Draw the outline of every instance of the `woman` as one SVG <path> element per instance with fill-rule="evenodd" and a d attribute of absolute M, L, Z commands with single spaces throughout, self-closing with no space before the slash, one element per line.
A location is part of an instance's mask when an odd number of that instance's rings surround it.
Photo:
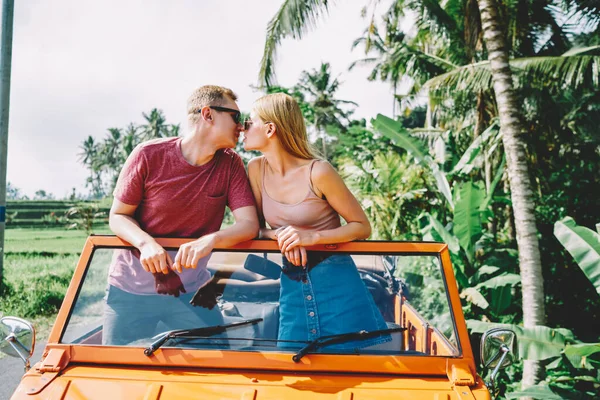
<path fill-rule="evenodd" d="M 244 125 L 244 149 L 260 151 L 263 155 L 250 161 L 248 170 L 251 187 L 257 201 L 262 237 L 276 240 L 284 257 L 284 267 L 281 282 L 279 341 L 281 346 L 290 346 L 290 341 L 310 341 L 322 336 L 366 330 L 371 331 L 388 328 L 361 278 L 351 257 L 347 255 L 334 255 L 330 253 L 306 252 L 305 247 L 320 244 L 331 244 L 367 238 L 371 232 L 370 224 L 360 205 L 331 165 L 316 158 L 309 145 L 304 120 L 297 102 L 289 95 L 277 93 L 264 96 L 256 101 L 250 118 Z M 390 341 L 389 334 L 336 346 L 343 349 L 364 347 Z M 347 222 L 343 227 L 340 222 L 340 215 Z"/>

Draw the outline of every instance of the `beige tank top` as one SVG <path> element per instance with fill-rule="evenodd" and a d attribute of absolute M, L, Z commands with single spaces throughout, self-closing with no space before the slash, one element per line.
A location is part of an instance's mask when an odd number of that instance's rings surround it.
<path fill-rule="evenodd" d="M 330 206 L 327 200 L 320 198 L 314 193 L 311 183 L 311 174 L 314 163 L 318 160 L 313 160 L 310 164 L 308 170 L 306 186 L 308 192 L 304 199 L 297 203 L 293 204 L 285 204 L 277 201 L 270 197 L 265 188 L 265 172 L 267 163 L 265 158 L 261 159 L 262 178 L 261 189 L 263 214 L 266 221 L 272 229 L 278 229 L 279 227 L 292 225 L 301 229 L 322 231 L 323 230 L 334 229 L 341 226 L 339 214 Z"/>

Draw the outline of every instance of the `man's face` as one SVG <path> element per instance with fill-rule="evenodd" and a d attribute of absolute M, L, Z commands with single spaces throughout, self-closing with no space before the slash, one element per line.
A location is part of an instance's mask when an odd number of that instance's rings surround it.
<path fill-rule="evenodd" d="M 218 105 L 209 106 L 214 124 L 214 136 L 217 145 L 222 148 L 234 148 L 239 138 L 242 128 L 242 124 L 240 120 L 240 112 L 236 102 L 228 98 L 227 101 Z"/>

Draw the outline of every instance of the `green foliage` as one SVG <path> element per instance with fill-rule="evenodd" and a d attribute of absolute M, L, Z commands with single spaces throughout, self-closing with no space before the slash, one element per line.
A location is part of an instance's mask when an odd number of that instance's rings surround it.
<path fill-rule="evenodd" d="M 146 140 L 177 136 L 180 129 L 179 125 L 166 124 L 166 119 L 162 111 L 154 108 L 148 114 L 142 113 L 145 123 L 139 124 L 130 123 L 126 128 L 109 128 L 107 135 L 102 142 L 89 135 L 80 146 L 79 160 L 89 171 L 89 176 L 87 180 L 87 185 L 90 189 L 92 198 L 99 199 L 112 192 L 121 169 L 129 155 L 137 145 Z"/>
<path fill-rule="evenodd" d="M 519 355 L 526 360 L 543 360 L 558 357 L 564 349 L 568 343 L 573 343 L 575 339 L 573 335 L 569 330 L 563 329 L 554 329 L 543 326 L 537 326 L 530 328 L 525 328 L 517 325 L 489 323 L 473 320 L 467 320 L 467 327 L 474 333 L 482 333 L 489 329 L 496 328 L 504 328 L 513 330 L 517 334 L 519 347 Z"/>
<path fill-rule="evenodd" d="M 575 221 L 571 217 L 567 217 L 562 220 L 555 223 L 554 234 L 560 242 L 573 257 L 579 266 L 594 286 L 600 296 L 600 235 L 590 229 L 576 225 Z"/>
<path fill-rule="evenodd" d="M 466 182 L 455 189 L 457 196 L 456 204 L 454 212 L 454 233 L 465 252 L 470 262 L 474 262 L 474 245 L 477 240 L 482 235 L 481 216 L 481 205 L 485 196 L 485 191 L 478 186 L 470 182 Z"/>
<path fill-rule="evenodd" d="M 70 208 L 79 204 L 97 204 L 99 208 L 99 212 L 101 211 L 106 213 L 110 207 L 111 198 L 104 202 L 83 202 L 59 200 L 25 200 L 17 201 L 11 200 L 7 202 L 7 209 L 9 218 L 7 218 L 7 227 L 11 229 L 24 228 L 31 228 L 46 229 L 49 227 L 64 227 L 67 223 L 65 214 Z"/>
<path fill-rule="evenodd" d="M 7 315 L 17 315 L 21 317 L 30 318 L 42 316 L 51 316 L 56 314 L 61 305 L 72 276 L 73 270 L 78 258 L 78 254 L 57 256 L 48 255 L 20 254 L 7 254 L 5 265 L 5 279 L 8 289 L 3 295 L 0 304 L 0 313 Z"/>
<path fill-rule="evenodd" d="M 537 85 L 542 87 L 552 84 L 559 88 L 568 87 L 576 89 L 580 87 L 591 88 L 598 88 L 600 84 L 600 56 L 588 54 L 600 52 L 600 45 L 583 49 L 574 49 L 558 57 L 532 57 L 513 59 L 510 62 L 518 88 L 526 88 Z M 465 65 L 431 79 L 423 85 L 439 96 L 461 91 L 475 94 L 492 91 L 492 76 L 489 61 L 485 61 L 477 63 Z"/>
<path fill-rule="evenodd" d="M 13 185 L 11 182 L 7 182 L 6 191 L 6 199 L 9 200 L 18 200 L 27 199 L 27 196 L 23 194 L 22 193 L 21 189 Z"/>
<path fill-rule="evenodd" d="M 101 219 L 106 217 L 106 213 L 99 210 L 98 204 L 94 203 L 82 203 L 72 207 L 65 213 L 65 217 L 68 224 L 68 229 L 77 229 L 85 231 L 88 236 L 92 233 L 94 225 L 99 222 L 104 222 L 106 221 Z"/>
<path fill-rule="evenodd" d="M 276 57 L 276 50 L 277 46 L 283 38 L 290 37 L 298 39 L 302 38 L 307 28 L 315 25 L 318 18 L 323 14 L 327 12 L 329 3 L 327 0 L 285 0 L 277 12 L 269 22 L 267 28 L 267 34 L 259 75 L 259 83 L 267 87 L 275 83 L 275 74 L 274 65 Z"/>
<path fill-rule="evenodd" d="M 375 239 L 403 239 L 408 240 L 418 238 L 419 233 L 417 228 L 410 223 L 423 211 L 431 208 L 431 202 L 436 199 L 431 192 L 422 187 L 424 182 L 428 185 L 421 168 L 408 160 L 408 158 L 392 151 L 376 154 L 372 159 L 360 163 L 348 158 L 338 160 L 339 170 L 350 189 L 357 196 L 373 225 L 373 233 L 371 237 Z"/>
<path fill-rule="evenodd" d="M 394 142 L 394 144 L 408 151 L 416 161 L 420 163 L 425 167 L 430 169 L 432 175 L 436 181 L 438 190 L 442 194 L 449 204 L 450 208 L 454 207 L 449 185 L 445 175 L 439 166 L 420 142 L 410 136 L 407 130 L 400 123 L 380 114 L 371 122 L 375 129 Z"/>

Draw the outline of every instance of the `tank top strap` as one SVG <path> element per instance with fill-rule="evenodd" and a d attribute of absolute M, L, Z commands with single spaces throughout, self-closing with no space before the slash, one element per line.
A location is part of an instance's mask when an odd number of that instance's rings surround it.
<path fill-rule="evenodd" d="M 261 159 L 260 169 L 261 171 L 260 175 L 261 183 L 260 185 L 263 193 L 266 192 L 265 185 L 264 181 L 265 183 L 266 165 L 266 158 L 263 156 Z"/>
<path fill-rule="evenodd" d="M 313 159 L 315 160 L 312 160 L 309 166 L 308 175 L 308 180 L 310 192 L 316 197 L 320 199 L 322 197 L 317 196 L 316 191 L 315 193 L 314 187 L 312 181 L 312 172 L 315 162 L 320 161 L 317 159 Z"/>

